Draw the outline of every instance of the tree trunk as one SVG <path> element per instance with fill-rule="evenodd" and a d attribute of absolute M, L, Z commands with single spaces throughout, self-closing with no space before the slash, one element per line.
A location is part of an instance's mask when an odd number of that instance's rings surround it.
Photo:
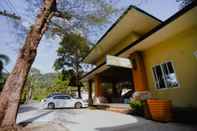
<path fill-rule="evenodd" d="M 29 92 L 28 97 L 28 101 L 32 101 L 32 88 L 31 86 Z"/>
<path fill-rule="evenodd" d="M 76 54 L 76 82 L 78 93 L 78 98 L 82 98 L 81 95 L 81 87 L 80 83 L 79 70 L 79 65 L 80 67 L 79 62 L 79 58 L 78 60 L 79 56 L 79 49 L 77 49 Z"/>
<path fill-rule="evenodd" d="M 32 100 L 32 85 L 31 85 L 27 88 L 29 88 L 26 96 L 26 102 L 24 103 L 30 103 Z"/>
<path fill-rule="evenodd" d="M 42 37 L 47 28 L 48 22 L 51 19 L 54 7 L 55 5 L 56 7 L 56 0 L 44 0 L 44 3 L 39 14 L 38 13 L 36 21 L 35 23 L 32 27 L 26 38 L 25 44 L 21 50 L 16 62 L 15 66 L 13 70 L 9 76 L 1 93 L 0 98 L 0 126 L 14 126 L 16 123 L 16 118 L 21 92 L 24 86 L 24 84 L 26 80 L 27 75 L 36 56 L 37 50 L 37 48 Z"/>
<path fill-rule="evenodd" d="M 78 92 L 78 98 L 82 98 L 81 95 L 81 86 L 79 84 L 77 88 Z"/>

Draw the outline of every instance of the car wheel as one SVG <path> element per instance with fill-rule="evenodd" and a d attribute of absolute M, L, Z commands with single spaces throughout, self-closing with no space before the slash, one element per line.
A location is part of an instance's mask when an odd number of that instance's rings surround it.
<path fill-rule="evenodd" d="M 48 105 L 48 109 L 55 109 L 55 104 L 53 103 L 49 103 Z"/>
<path fill-rule="evenodd" d="M 78 103 L 75 103 L 75 108 L 78 109 L 82 108 L 82 104 L 80 102 L 76 102 Z"/>

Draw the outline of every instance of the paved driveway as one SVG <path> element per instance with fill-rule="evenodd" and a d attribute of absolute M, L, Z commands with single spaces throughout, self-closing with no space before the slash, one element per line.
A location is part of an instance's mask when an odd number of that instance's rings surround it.
<path fill-rule="evenodd" d="M 23 111 L 22 112 L 18 114 L 17 123 L 25 122 L 29 122 L 33 123 L 29 125 L 29 127 L 37 125 L 48 124 L 47 127 L 46 131 L 50 131 L 48 130 L 54 131 L 54 127 L 57 126 L 55 129 L 57 131 L 67 131 L 65 130 L 72 131 L 133 131 L 144 131 L 148 130 L 155 131 L 195 131 L 197 128 L 196 126 L 178 124 L 176 123 L 161 123 L 155 122 L 134 116 L 111 112 L 98 110 L 80 109 L 65 109 L 49 110 L 45 110 L 39 109 L 37 105 L 25 106 L 22 107 Z"/>

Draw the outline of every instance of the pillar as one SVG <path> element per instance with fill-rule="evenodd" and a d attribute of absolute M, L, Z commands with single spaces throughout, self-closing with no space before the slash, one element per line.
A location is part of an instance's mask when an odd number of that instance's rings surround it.
<path fill-rule="evenodd" d="M 92 91 L 92 80 L 89 80 L 88 83 L 88 103 L 89 105 L 93 105 Z"/>
<path fill-rule="evenodd" d="M 144 56 L 140 53 L 142 52 L 136 52 L 134 53 L 130 56 L 132 63 L 133 66 L 132 71 L 134 86 L 135 91 L 146 91 L 148 89 L 147 86 L 147 81 L 145 69 L 143 57 Z"/>
<path fill-rule="evenodd" d="M 101 76 L 97 75 L 95 77 L 95 93 L 94 104 L 99 104 L 108 102 L 107 101 L 106 99 L 103 95 L 102 86 L 102 82 L 100 77 Z"/>
<path fill-rule="evenodd" d="M 96 75 L 95 78 L 95 96 L 97 97 L 101 97 L 102 95 L 102 89 L 101 84 L 101 80 L 99 75 Z"/>
<path fill-rule="evenodd" d="M 130 58 L 131 58 L 133 67 L 132 70 L 133 79 L 135 92 L 132 97 L 133 97 L 133 99 L 145 101 L 145 105 L 144 109 L 145 111 L 145 115 L 148 119 L 150 115 L 149 112 L 149 111 L 146 101 L 147 99 L 151 98 L 151 94 L 149 90 L 148 92 L 147 82 L 147 78 L 145 68 L 143 56 L 141 52 L 136 52 L 132 54 Z"/>

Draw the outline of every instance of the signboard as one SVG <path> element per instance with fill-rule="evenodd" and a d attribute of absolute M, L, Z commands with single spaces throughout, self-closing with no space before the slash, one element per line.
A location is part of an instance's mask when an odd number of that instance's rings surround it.
<path fill-rule="evenodd" d="M 118 57 L 110 55 L 107 55 L 106 58 L 106 65 L 111 66 L 116 66 L 126 68 L 132 68 L 132 64 L 130 60 L 131 59 L 126 58 Z"/>

